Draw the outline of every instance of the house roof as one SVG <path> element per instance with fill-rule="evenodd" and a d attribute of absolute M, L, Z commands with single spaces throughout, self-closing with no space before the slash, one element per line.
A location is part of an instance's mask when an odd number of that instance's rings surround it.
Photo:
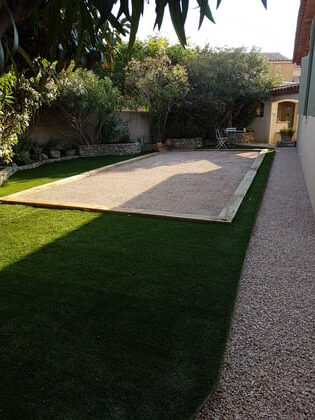
<path fill-rule="evenodd" d="M 315 19 L 315 0 L 301 0 L 297 21 L 296 33 L 294 49 L 293 57 L 293 61 L 300 65 L 302 57 L 307 56 L 309 52 L 310 35 L 311 31 L 312 20 Z"/>
<path fill-rule="evenodd" d="M 289 61 L 291 62 L 292 60 L 282 55 L 281 53 L 277 52 L 263 52 L 263 53 L 267 58 L 270 61 Z"/>
<path fill-rule="evenodd" d="M 279 96 L 286 95 L 295 94 L 299 93 L 299 83 L 289 82 L 287 82 L 275 87 L 273 87 L 270 91 L 270 95 L 273 96 Z"/>

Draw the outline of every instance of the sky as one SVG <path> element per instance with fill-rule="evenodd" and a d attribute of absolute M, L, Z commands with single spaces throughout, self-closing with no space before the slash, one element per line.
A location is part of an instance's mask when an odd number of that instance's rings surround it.
<path fill-rule="evenodd" d="M 208 43 L 211 47 L 238 47 L 243 46 L 249 48 L 254 46 L 258 47 L 264 52 L 279 52 L 292 59 L 297 18 L 300 0 L 268 0 L 268 7 L 266 11 L 260 0 L 222 0 L 220 7 L 216 10 L 216 0 L 209 0 L 216 24 L 211 23 L 206 17 L 201 28 L 198 32 L 199 12 L 196 0 L 190 0 L 190 7 L 185 28 L 189 44 L 203 46 Z M 160 32 L 153 30 L 155 18 L 155 0 L 149 0 L 149 4 L 145 3 L 144 14 L 140 22 L 137 39 L 145 40 L 148 36 L 157 34 L 167 38 L 172 44 L 177 42 L 177 37 L 171 22 L 168 11 L 164 16 L 164 20 Z"/>

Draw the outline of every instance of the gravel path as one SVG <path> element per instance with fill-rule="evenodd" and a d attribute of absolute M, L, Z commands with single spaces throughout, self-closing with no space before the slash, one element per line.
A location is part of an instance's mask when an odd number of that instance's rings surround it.
<path fill-rule="evenodd" d="M 254 229 L 243 270 L 234 319 L 220 382 L 213 396 L 198 416 L 198 420 L 207 419 L 315 419 L 315 407 L 314 359 L 315 351 L 314 328 L 315 233 L 315 220 L 295 149 L 278 149 L 271 172 L 268 184 Z"/>
<path fill-rule="evenodd" d="M 106 206 L 111 209 L 117 208 L 154 210 L 197 215 L 217 216 L 230 198 L 260 152 L 254 151 L 229 151 L 225 152 L 211 151 L 197 151 L 175 152 L 162 153 L 149 158 L 131 162 L 125 165 L 98 172 L 90 176 L 64 184 L 56 185 L 48 189 L 23 192 L 21 197 L 28 200 L 67 203 L 79 203 L 100 206 Z"/>

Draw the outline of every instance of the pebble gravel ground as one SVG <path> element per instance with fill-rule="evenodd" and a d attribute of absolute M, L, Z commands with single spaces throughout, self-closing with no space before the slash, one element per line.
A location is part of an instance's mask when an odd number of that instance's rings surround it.
<path fill-rule="evenodd" d="M 160 154 L 136 161 L 132 161 L 122 166 L 101 170 L 91 176 L 80 178 L 66 184 L 56 185 L 48 189 L 23 192 L 22 198 L 34 201 L 53 201 L 65 204 L 70 203 L 77 203 L 98 206 L 107 206 L 108 208 L 139 209 L 163 211 L 185 214 L 212 216 L 217 216 L 227 203 L 258 155 L 259 151 L 188 151 L 182 152 L 174 151 Z"/>
<path fill-rule="evenodd" d="M 315 220 L 295 147 L 277 150 L 267 187 L 254 229 L 244 265 L 233 322 L 220 381 L 212 397 L 197 416 L 197 420 L 216 419 L 315 419 L 315 374 L 314 370 L 315 352 L 314 325 L 315 241 Z"/>

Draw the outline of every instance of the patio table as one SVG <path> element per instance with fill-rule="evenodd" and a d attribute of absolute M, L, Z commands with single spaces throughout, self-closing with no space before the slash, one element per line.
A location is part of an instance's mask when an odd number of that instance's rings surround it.
<path fill-rule="evenodd" d="M 234 128 L 227 128 L 226 127 L 225 132 L 226 130 L 227 140 L 228 138 L 227 143 L 230 144 L 234 145 L 238 143 L 239 138 L 238 134 L 240 134 L 244 133 L 244 130 L 242 130 Z"/>

